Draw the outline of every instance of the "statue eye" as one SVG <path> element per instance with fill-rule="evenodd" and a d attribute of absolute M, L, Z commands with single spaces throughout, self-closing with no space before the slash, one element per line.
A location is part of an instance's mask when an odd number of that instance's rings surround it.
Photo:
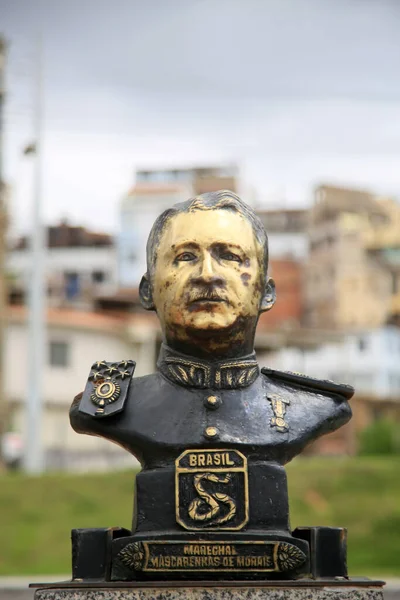
<path fill-rule="evenodd" d="M 195 260 L 196 256 L 193 253 L 189 252 L 184 252 L 177 256 L 175 260 L 179 262 L 182 261 L 190 261 Z"/>
<path fill-rule="evenodd" d="M 229 252 L 226 252 L 221 255 L 221 258 L 224 260 L 232 261 L 241 262 L 241 260 L 239 256 L 233 253 Z"/>

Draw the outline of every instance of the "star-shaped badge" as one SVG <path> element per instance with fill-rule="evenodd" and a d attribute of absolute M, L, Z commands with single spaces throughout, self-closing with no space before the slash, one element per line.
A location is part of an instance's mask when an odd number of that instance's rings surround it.
<path fill-rule="evenodd" d="M 125 371 L 119 371 L 117 375 L 116 374 L 117 379 L 119 376 L 123 380 L 126 378 L 124 377 L 128 377 L 132 374 L 127 370 L 123 370 Z"/>
<path fill-rule="evenodd" d="M 133 361 L 131 360 L 123 360 L 118 363 L 118 366 L 120 366 L 124 368 L 125 369 L 133 364 Z"/>
<path fill-rule="evenodd" d="M 103 379 L 104 377 L 104 375 L 99 371 L 94 371 L 94 372 L 90 374 L 89 379 L 93 379 L 94 381 L 98 381 L 99 379 Z"/>
<path fill-rule="evenodd" d="M 110 374 L 111 376 L 114 372 L 115 373 L 119 372 L 119 369 L 112 365 L 108 367 L 105 372 Z"/>
<path fill-rule="evenodd" d="M 107 363 L 103 360 L 104 361 L 96 361 L 92 366 L 93 370 L 94 368 L 101 369 L 103 367 L 107 367 Z"/>

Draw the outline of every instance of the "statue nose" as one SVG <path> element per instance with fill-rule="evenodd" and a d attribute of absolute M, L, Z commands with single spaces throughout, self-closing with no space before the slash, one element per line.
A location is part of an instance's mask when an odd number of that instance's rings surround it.
<path fill-rule="evenodd" d="M 208 280 L 214 277 L 214 267 L 212 259 L 212 257 L 206 255 L 203 259 L 201 263 L 200 271 L 200 275 L 204 280 Z"/>
<path fill-rule="evenodd" d="M 199 284 L 207 283 L 211 283 L 215 285 L 221 285 L 224 283 L 224 279 L 221 275 L 216 272 L 215 267 L 213 260 L 211 256 L 205 256 L 201 262 L 199 271 L 198 276 L 193 278 L 193 283 L 201 283 Z"/>

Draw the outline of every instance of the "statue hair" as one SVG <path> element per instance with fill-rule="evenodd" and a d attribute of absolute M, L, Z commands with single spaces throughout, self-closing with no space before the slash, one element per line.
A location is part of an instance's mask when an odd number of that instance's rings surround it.
<path fill-rule="evenodd" d="M 148 238 L 146 249 L 147 261 L 147 272 L 150 279 L 154 272 L 157 259 L 157 251 L 162 234 L 169 221 L 175 216 L 181 213 L 188 213 L 197 211 L 216 210 L 229 210 L 237 213 L 243 216 L 251 225 L 257 241 L 263 249 L 263 265 L 265 274 L 267 273 L 268 265 L 268 239 L 266 231 L 261 221 L 252 208 L 244 202 L 234 193 L 228 190 L 221 190 L 219 191 L 205 193 L 190 199 L 184 202 L 176 204 L 159 215 L 154 223 Z"/>

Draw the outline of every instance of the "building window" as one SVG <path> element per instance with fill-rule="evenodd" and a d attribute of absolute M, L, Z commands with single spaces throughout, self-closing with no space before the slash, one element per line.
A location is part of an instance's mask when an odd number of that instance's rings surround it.
<path fill-rule="evenodd" d="M 92 274 L 92 279 L 93 283 L 103 283 L 106 279 L 106 275 L 104 271 L 94 271 Z"/>
<path fill-rule="evenodd" d="M 363 338 L 359 338 L 358 341 L 358 347 L 360 351 L 361 352 L 365 351 L 367 347 L 367 343 L 365 339 Z"/>
<path fill-rule="evenodd" d="M 67 342 L 57 341 L 51 341 L 49 345 L 49 365 L 57 367 L 67 367 L 69 362 L 69 346 Z"/>
<path fill-rule="evenodd" d="M 75 272 L 64 272 L 65 288 L 65 293 L 68 300 L 70 300 L 78 296 L 80 292 L 80 283 L 79 274 Z"/>
<path fill-rule="evenodd" d="M 329 234 L 326 238 L 326 244 L 329 246 L 331 246 L 335 244 L 335 240 L 334 236 L 330 235 Z"/>

